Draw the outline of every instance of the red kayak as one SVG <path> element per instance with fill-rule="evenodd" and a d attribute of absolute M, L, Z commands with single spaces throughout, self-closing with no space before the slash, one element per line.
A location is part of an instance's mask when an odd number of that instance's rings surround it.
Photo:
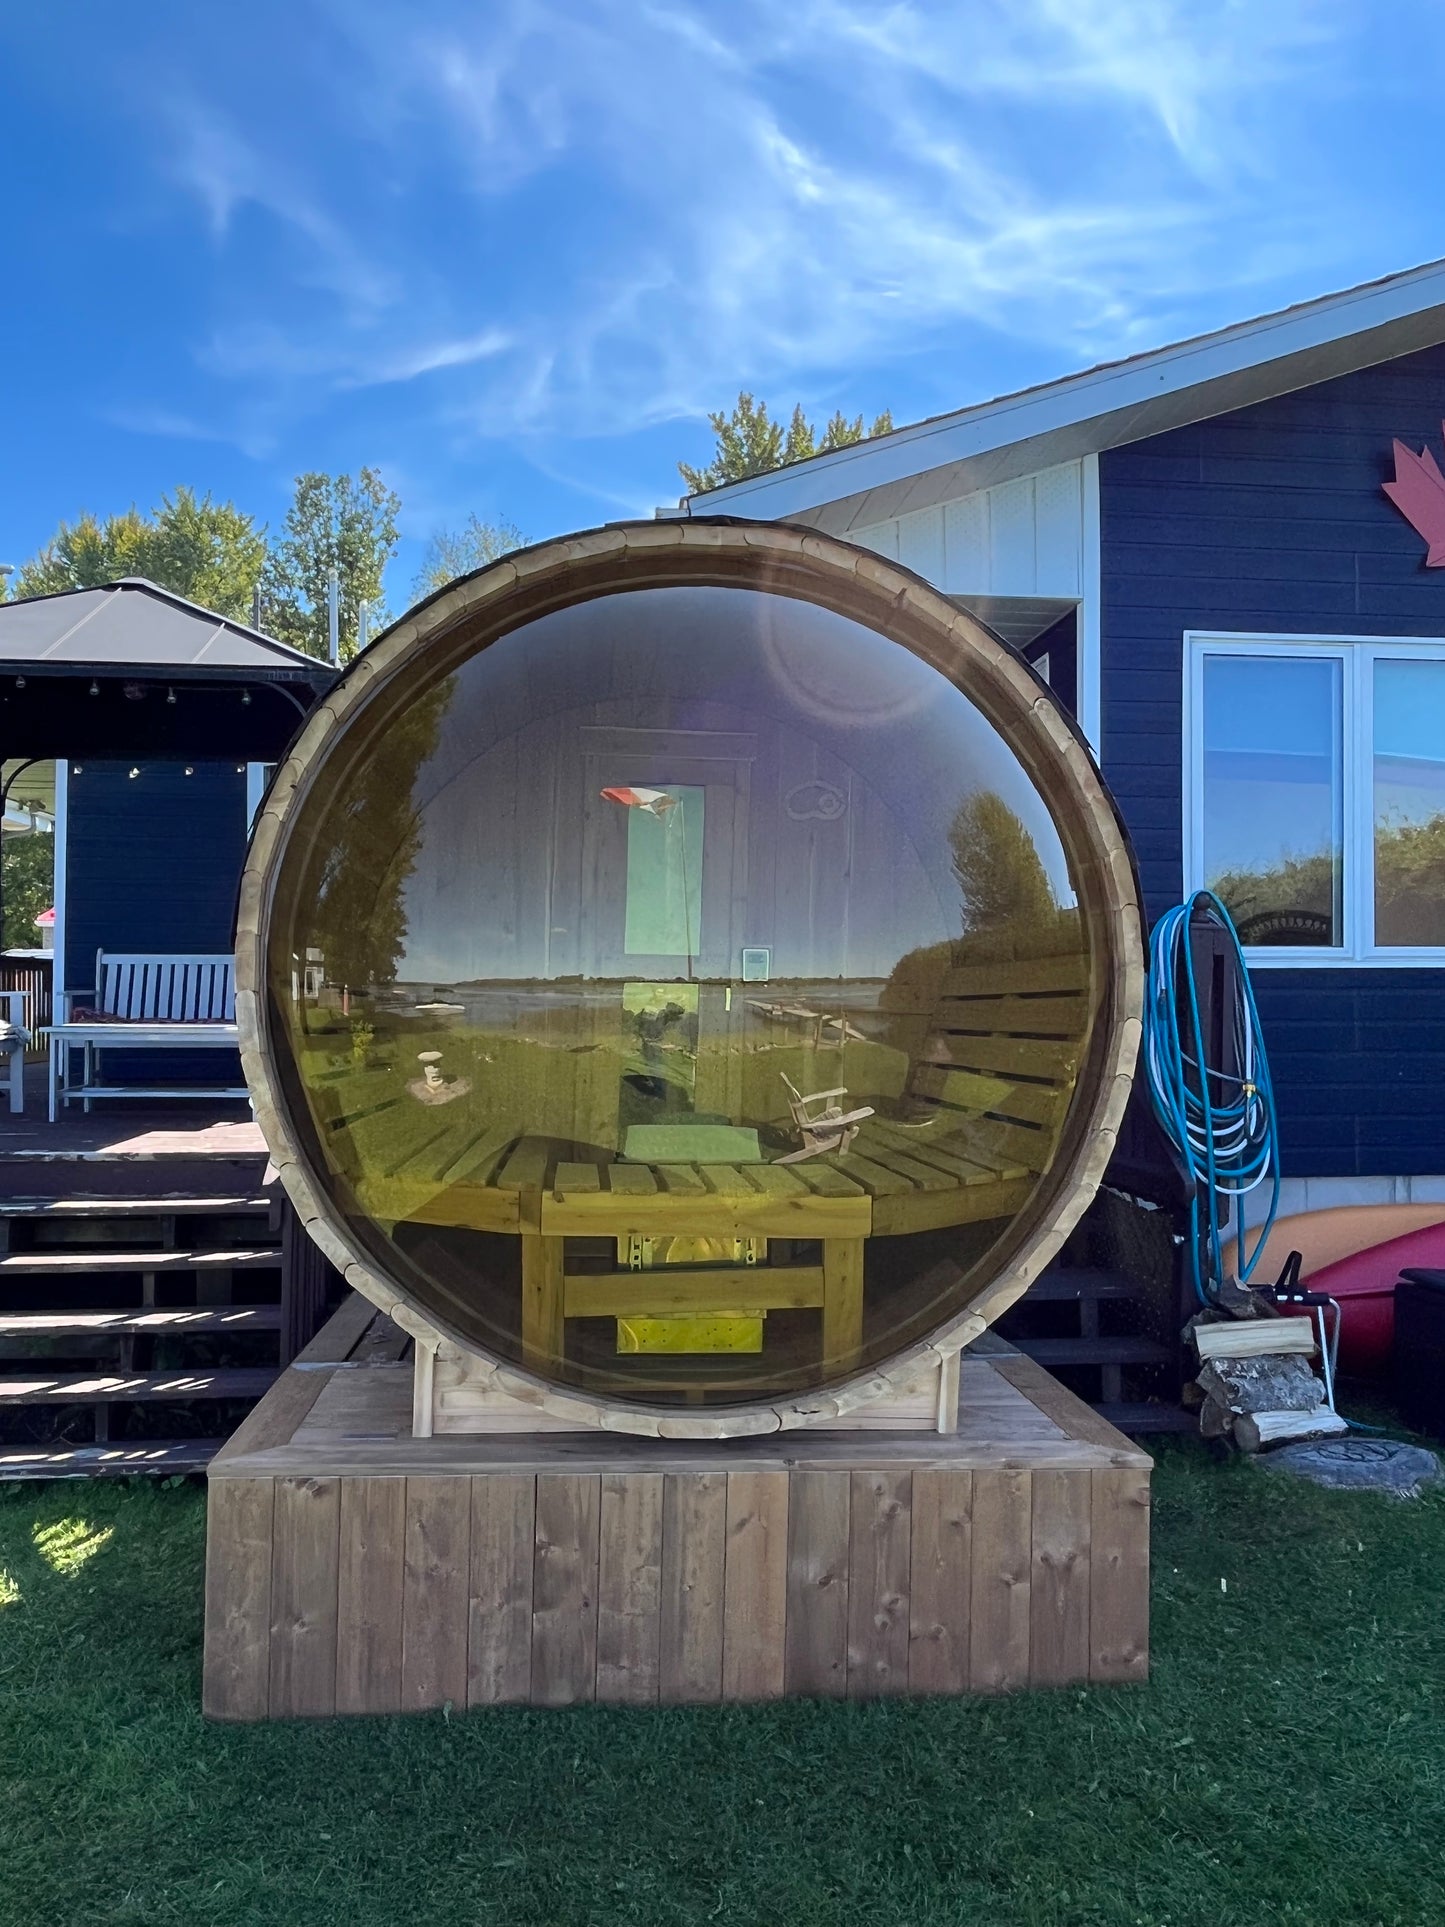
<path fill-rule="evenodd" d="M 1401 1270 L 1408 1267 L 1445 1268 L 1445 1225 L 1445 1221 L 1409 1232 L 1346 1257 L 1311 1273 L 1303 1282 L 1308 1290 L 1332 1295 L 1341 1305 L 1340 1370 L 1361 1375 L 1381 1375 L 1390 1369 L 1394 1324 L 1394 1290 Z"/>

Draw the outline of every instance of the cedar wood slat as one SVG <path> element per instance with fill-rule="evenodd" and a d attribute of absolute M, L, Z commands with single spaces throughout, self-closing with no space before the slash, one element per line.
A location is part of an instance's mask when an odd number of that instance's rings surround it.
<path fill-rule="evenodd" d="M 728 1700 L 758 1700 L 779 1697 L 784 1692 L 788 1549 L 789 1478 L 785 1471 L 729 1474 L 727 1485 L 725 1590 L 723 1641 L 722 1696 Z"/>
<path fill-rule="evenodd" d="M 1150 1498 L 1148 1474 L 1134 1467 L 1096 1471 L 1092 1474 L 1091 1543 L 1090 1678 L 1097 1681 L 1138 1681 L 1148 1677 L 1149 1593 L 1149 1518 Z"/>
<path fill-rule="evenodd" d="M 972 1564 L 972 1515 L 973 1475 L 968 1471 L 947 1472 L 919 1469 L 912 1475 L 912 1556 L 908 1685 L 912 1693 L 961 1693 L 968 1690 L 970 1673 L 970 1587 Z"/>
<path fill-rule="evenodd" d="M 403 1670 L 403 1573 L 405 1542 L 407 1481 L 391 1478 L 362 1478 L 340 1480 L 336 1701 L 337 1713 L 395 1712 L 401 1710 Z M 228 1490 L 229 1481 L 216 1490 Z"/>
<path fill-rule="evenodd" d="M 438 1477 L 408 1478 L 405 1482 L 405 1537 L 401 1671 L 402 1705 L 414 1709 L 466 1705 L 468 1685 L 468 1642 L 470 1587 L 470 1490 L 461 1483 Z"/>
<path fill-rule="evenodd" d="M 468 1607 L 468 1706 L 525 1702 L 530 1698 L 535 1537 L 536 1477 L 529 1474 L 502 1474 L 470 1479 L 471 1529 L 470 1583 Z"/>
<path fill-rule="evenodd" d="M 264 1718 L 270 1709 L 270 1641 L 274 1484 L 273 1480 L 224 1481 L 210 1490 L 207 1511 L 207 1536 L 203 1710 L 209 1717 L 235 1720 Z"/>
<path fill-rule="evenodd" d="M 531 1696 L 533 1704 L 557 1706 L 595 1698 L 598 1595 L 600 1476 L 547 1473 L 537 1479 L 532 1631 Z"/>
<path fill-rule="evenodd" d="M 791 1475 L 788 1526 L 787 1617 L 785 1637 L 785 1690 L 790 1694 L 829 1697 L 846 1696 L 848 1668 L 848 1610 L 851 1474 L 845 1470 L 829 1471 L 796 1471 Z"/>
<path fill-rule="evenodd" d="M 721 1697 L 724 1612 L 727 1474 L 705 1473 L 666 1476 L 664 1493 L 662 1583 L 659 1667 L 660 1697 L 664 1703 L 710 1702 Z"/>
<path fill-rule="evenodd" d="M 911 1473 L 891 1470 L 852 1473 L 849 1582 L 848 1695 L 854 1699 L 906 1692 L 908 1679 Z"/>
<path fill-rule="evenodd" d="M 275 1481 L 272 1547 L 269 1709 L 272 1717 L 331 1714 L 335 1711 L 336 1679 L 340 1480 L 287 1477 Z"/>
<path fill-rule="evenodd" d="M 1030 1595 L 1031 1636 L 1030 1679 L 1034 1685 L 1063 1684 L 1088 1679 L 1090 1666 L 1092 1488 L 1090 1480 L 1079 1474 L 1040 1470 L 1032 1475 L 1032 1561 Z"/>
<path fill-rule="evenodd" d="M 973 1474 L 972 1544 L 970 1599 L 970 1687 L 975 1691 L 1005 1690 L 1027 1684 L 1030 1664 L 1031 1514 L 1031 1474 L 1017 1471 L 978 1471 Z"/>
<path fill-rule="evenodd" d="M 596 1691 L 598 1700 L 640 1703 L 656 1702 L 658 1696 L 663 1526 L 663 1476 L 657 1473 L 613 1474 L 601 1478 Z"/>

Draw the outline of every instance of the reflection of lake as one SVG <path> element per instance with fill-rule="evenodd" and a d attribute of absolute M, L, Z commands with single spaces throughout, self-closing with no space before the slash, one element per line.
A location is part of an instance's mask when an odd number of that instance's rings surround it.
<path fill-rule="evenodd" d="M 532 1019 L 618 1011 L 632 984 L 609 980 L 567 983 L 515 983 L 500 985 L 401 984 L 373 999 L 378 1011 L 460 1023 L 488 1029 L 512 1030 Z M 731 986 L 730 1008 L 795 1007 L 799 1022 L 809 1011 L 823 1017 L 877 1012 L 884 988 L 883 980 L 795 980 Z M 729 985 L 680 983 L 649 986 L 664 1002 L 673 991 L 679 1004 L 695 1004 L 699 991 L 715 993 L 721 1005 Z"/>

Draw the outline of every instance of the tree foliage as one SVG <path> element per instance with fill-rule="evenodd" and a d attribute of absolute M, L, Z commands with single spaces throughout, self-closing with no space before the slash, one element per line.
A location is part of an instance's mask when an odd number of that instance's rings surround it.
<path fill-rule="evenodd" d="M 134 507 L 101 520 L 87 511 L 71 523 L 62 522 L 51 540 L 17 572 L 13 592 L 22 598 L 98 586 L 127 576 L 145 578 L 216 613 L 249 620 L 253 595 L 266 555 L 265 531 L 234 505 L 180 486 L 147 516 Z"/>
<path fill-rule="evenodd" d="M 0 935 L 0 948 L 27 948 L 39 946 L 40 937 L 34 919 L 53 904 L 54 870 L 54 837 L 46 833 L 6 837 L 0 847 L 0 903 L 3 907 L 3 931 Z"/>
<path fill-rule="evenodd" d="M 677 466 L 691 493 L 703 492 L 864 440 L 864 419 L 861 415 L 849 421 L 839 410 L 828 421 L 821 435 L 804 415 L 801 404 L 796 405 L 787 424 L 770 416 L 765 402 L 757 402 L 751 393 L 742 391 L 730 416 L 719 411 L 708 416 L 717 439 L 713 460 L 701 470 L 681 462 Z M 886 411 L 876 417 L 867 433 L 870 437 L 892 432 L 892 415 Z"/>
<path fill-rule="evenodd" d="M 1336 901 L 1337 861 L 1329 850 L 1304 855 L 1287 853 L 1269 868 L 1230 871 L 1216 876 L 1209 884 L 1229 910 L 1245 943 L 1319 943 L 1331 930 L 1338 938 Z M 1445 813 L 1417 823 L 1393 822 L 1377 824 L 1374 841 L 1374 942 L 1383 946 L 1439 944 L 1445 924 Z"/>
<path fill-rule="evenodd" d="M 333 566 L 339 576 L 340 648 L 343 661 L 355 654 L 360 605 L 367 602 L 373 631 L 386 623 L 381 587 L 384 571 L 397 546 L 400 498 L 385 485 L 378 469 L 363 467 L 356 478 L 307 471 L 296 479 L 294 497 L 279 538 L 271 545 L 262 578 L 264 628 L 279 639 L 323 660 L 328 656 L 328 583 Z"/>
<path fill-rule="evenodd" d="M 1045 930 L 1055 922 L 1059 910 L 1055 893 L 1031 835 L 1016 813 L 995 792 L 979 791 L 957 809 L 949 831 L 953 868 L 962 896 L 962 926 L 965 936 L 1006 931 L 1013 936 Z"/>
<path fill-rule="evenodd" d="M 458 531 L 440 527 L 430 537 L 411 592 L 415 601 L 432 594 L 455 580 L 485 566 L 525 544 L 528 538 L 510 521 L 485 522 L 473 512 Z"/>

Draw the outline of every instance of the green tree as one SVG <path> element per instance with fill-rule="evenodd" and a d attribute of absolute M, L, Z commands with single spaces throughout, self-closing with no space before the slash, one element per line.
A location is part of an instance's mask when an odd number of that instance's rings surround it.
<path fill-rule="evenodd" d="M 862 415 L 849 421 L 839 410 L 828 421 L 821 436 L 804 415 L 801 404 L 795 406 L 786 428 L 769 414 L 766 403 L 756 402 L 752 394 L 742 391 L 731 414 L 710 413 L 709 420 L 717 439 L 713 460 L 702 470 L 681 462 L 677 466 L 691 494 L 703 492 L 863 440 L 865 435 Z M 875 419 L 867 435 L 876 436 L 893 430 L 892 414 L 886 410 Z"/>
<path fill-rule="evenodd" d="M 419 600 L 445 587 L 453 581 L 485 566 L 516 549 L 525 546 L 527 539 L 515 525 L 505 520 L 494 523 L 483 521 L 473 512 L 458 531 L 440 527 L 430 537 L 412 589 L 413 600 Z"/>
<path fill-rule="evenodd" d="M 397 545 L 400 498 L 384 484 L 378 469 L 363 467 L 357 477 L 310 472 L 299 475 L 280 537 L 269 550 L 262 579 L 264 629 L 277 638 L 323 660 L 328 656 L 328 581 L 333 566 L 338 574 L 340 646 L 343 661 L 355 654 L 360 605 L 367 603 L 373 631 L 386 624 L 381 580 Z"/>
<path fill-rule="evenodd" d="M 1044 931 L 1056 922 L 1059 904 L 1034 842 L 1019 816 L 995 792 L 981 791 L 967 799 L 956 811 L 949 831 L 954 873 L 962 895 L 962 928 L 966 936 L 997 932 L 1019 937 Z"/>
<path fill-rule="evenodd" d="M 33 919 L 53 905 L 53 837 L 45 833 L 6 837 L 0 847 L 0 903 L 3 907 L 3 931 L 0 935 L 0 948 L 26 948 L 39 946 L 40 936 Z"/>
<path fill-rule="evenodd" d="M 13 592 L 22 598 L 96 586 L 128 576 L 142 577 L 220 614 L 248 620 L 266 552 L 265 532 L 231 502 L 220 502 L 180 486 L 148 516 L 135 507 L 102 519 L 86 511 L 72 523 L 62 522 L 53 538 L 17 572 Z"/>

